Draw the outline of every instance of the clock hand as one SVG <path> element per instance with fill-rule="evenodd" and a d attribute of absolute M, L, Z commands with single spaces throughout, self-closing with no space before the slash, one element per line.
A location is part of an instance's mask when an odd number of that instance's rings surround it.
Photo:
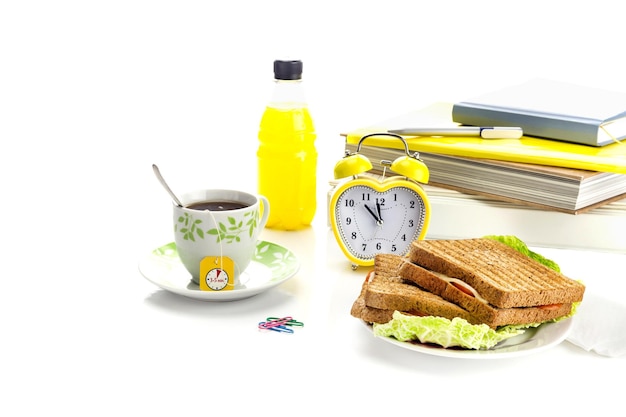
<path fill-rule="evenodd" d="M 365 205 L 365 207 L 367 210 L 374 218 L 375 219 L 378 226 L 381 226 L 383 222 L 382 221 L 372 210 L 368 205 Z"/>
<path fill-rule="evenodd" d="M 377 198 L 376 202 L 376 206 L 379 220 L 380 221 L 382 222 L 381 207 L 379 202 Z"/>
<path fill-rule="evenodd" d="M 365 205 L 365 207 L 369 213 L 373 216 L 376 221 L 378 222 L 379 220 L 378 216 L 371 210 L 369 206 Z"/>

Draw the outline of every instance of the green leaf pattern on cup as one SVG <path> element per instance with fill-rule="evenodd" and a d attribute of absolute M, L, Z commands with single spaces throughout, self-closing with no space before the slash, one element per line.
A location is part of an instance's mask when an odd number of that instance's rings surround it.
<path fill-rule="evenodd" d="M 196 242 L 196 238 L 200 239 L 204 239 L 206 235 L 216 236 L 217 242 L 229 243 L 241 241 L 240 235 L 247 231 L 249 237 L 253 236 L 255 230 L 258 226 L 259 214 L 259 210 L 254 210 L 256 211 L 244 213 L 243 220 L 238 221 L 237 219 L 231 216 L 227 216 L 227 223 L 219 222 L 215 228 L 204 231 L 201 227 L 202 220 L 194 219 L 192 214 L 185 213 L 177 218 L 178 222 L 174 227 L 175 233 L 179 232 L 183 234 L 183 239 Z"/>
<path fill-rule="evenodd" d="M 178 217 L 178 224 L 175 224 L 175 232 L 179 231 L 184 235 L 184 239 L 187 240 L 195 241 L 196 236 L 201 239 L 204 239 L 205 232 L 199 227 L 203 220 L 195 220 L 192 215 L 187 214 L 189 213 L 184 213 L 183 215 Z"/>

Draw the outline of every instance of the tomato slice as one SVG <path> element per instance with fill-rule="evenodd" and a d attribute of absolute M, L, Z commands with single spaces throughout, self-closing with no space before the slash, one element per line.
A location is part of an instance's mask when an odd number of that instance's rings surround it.
<path fill-rule="evenodd" d="M 454 286 L 458 289 L 466 294 L 471 296 L 474 297 L 474 295 L 472 292 L 472 291 L 465 287 L 463 285 L 456 282 L 450 282 L 450 284 Z"/>
<path fill-rule="evenodd" d="M 556 303 L 558 304 L 553 304 L 538 306 L 538 308 L 546 310 L 556 310 L 562 307 L 562 303 Z"/>

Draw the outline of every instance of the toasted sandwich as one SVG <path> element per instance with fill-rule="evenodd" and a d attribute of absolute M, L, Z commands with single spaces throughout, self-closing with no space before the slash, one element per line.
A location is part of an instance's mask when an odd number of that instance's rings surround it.
<path fill-rule="evenodd" d="M 351 315 L 370 323 L 387 323 L 393 319 L 395 311 L 409 315 L 442 317 L 449 320 L 462 319 L 473 325 L 487 326 L 493 330 L 507 326 L 531 326 L 565 317 L 571 314 L 575 304 L 581 302 L 585 289 L 584 285 L 533 259 L 508 245 L 492 239 L 481 238 L 454 240 L 419 240 L 412 243 L 409 253 L 404 257 L 387 254 L 378 255 L 375 260 L 374 268 L 363 284 L 360 293 L 351 310 Z"/>

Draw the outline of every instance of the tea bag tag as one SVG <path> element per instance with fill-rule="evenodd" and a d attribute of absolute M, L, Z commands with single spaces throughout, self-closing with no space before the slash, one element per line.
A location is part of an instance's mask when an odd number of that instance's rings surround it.
<path fill-rule="evenodd" d="M 231 258 L 216 256 L 207 256 L 200 261 L 200 274 L 199 285 L 201 290 L 206 291 L 225 291 L 234 289 L 234 281 L 235 275 L 234 266 L 234 262 Z"/>

